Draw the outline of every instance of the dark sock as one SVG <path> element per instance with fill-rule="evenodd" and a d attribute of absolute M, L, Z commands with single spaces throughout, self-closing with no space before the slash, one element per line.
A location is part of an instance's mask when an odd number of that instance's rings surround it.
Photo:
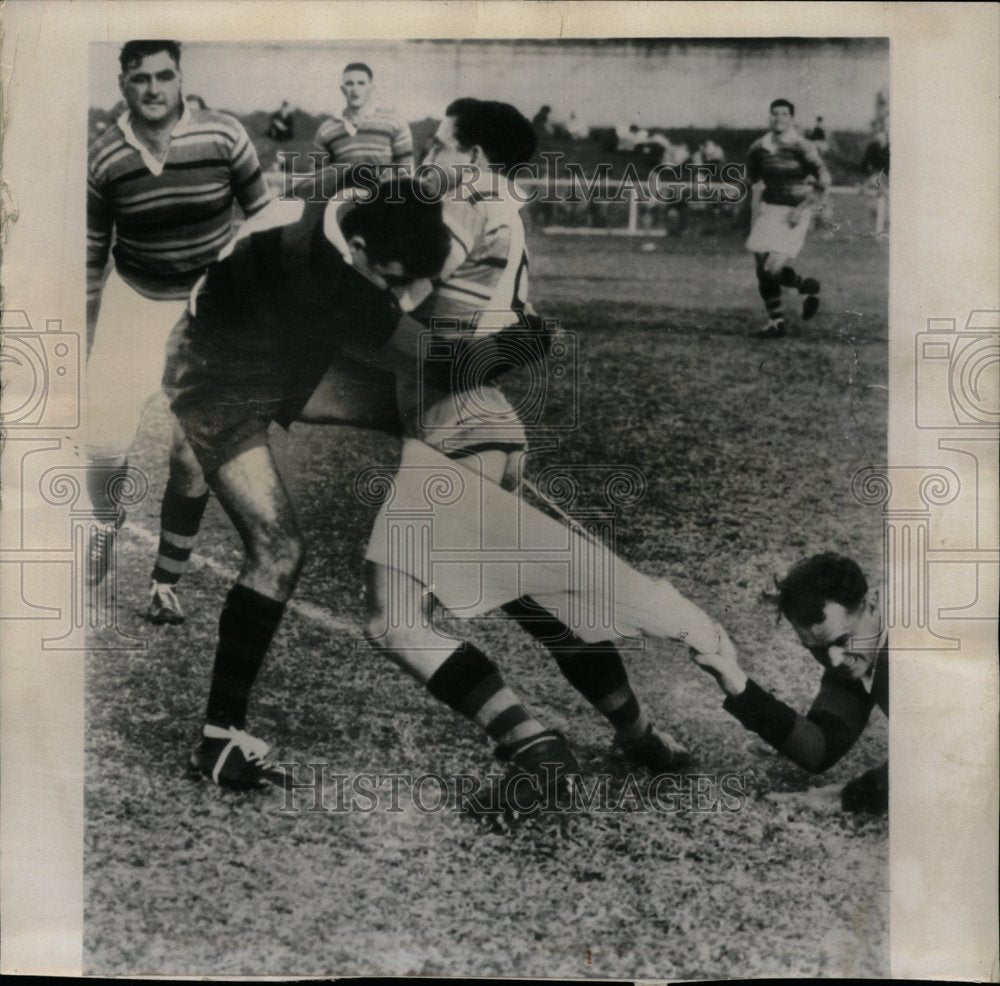
<path fill-rule="evenodd" d="M 782 294 L 782 288 L 780 282 L 772 277 L 759 280 L 759 293 L 765 304 L 770 319 L 774 321 L 783 321 Z"/>
<path fill-rule="evenodd" d="M 544 727 L 528 712 L 505 684 L 496 664 L 473 644 L 465 642 L 452 653 L 429 679 L 426 687 L 430 694 L 460 714 L 479 723 L 496 743 L 510 743 L 544 731 Z"/>
<path fill-rule="evenodd" d="M 225 728 L 229 727 L 244 728 L 250 692 L 285 609 L 285 604 L 238 584 L 228 593 L 219 622 L 219 639 L 213 671 L 206 718 L 207 723 Z"/>
<path fill-rule="evenodd" d="M 640 719 L 641 709 L 629 682 L 627 673 L 617 648 L 610 642 L 588 643 L 579 638 L 563 623 L 529 597 L 523 597 L 503 607 L 504 612 L 519 623 L 528 633 L 550 650 L 560 670 L 569 683 L 618 730 L 633 728 Z"/>
<path fill-rule="evenodd" d="M 798 288 L 802 282 L 802 277 L 790 266 L 786 266 L 781 269 L 779 277 L 781 285 L 785 287 Z"/>
<path fill-rule="evenodd" d="M 209 498 L 208 491 L 201 496 L 189 497 L 178 492 L 168 483 L 163 499 L 160 512 L 161 526 L 157 561 L 152 573 L 153 582 L 172 584 L 177 583 L 187 569 L 192 551 Z"/>

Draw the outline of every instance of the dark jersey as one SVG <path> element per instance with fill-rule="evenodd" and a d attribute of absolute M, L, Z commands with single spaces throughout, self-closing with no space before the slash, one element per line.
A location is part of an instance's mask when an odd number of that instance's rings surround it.
<path fill-rule="evenodd" d="M 752 144 L 747 157 L 747 177 L 752 184 L 762 180 L 765 186 L 762 198 L 765 203 L 776 205 L 798 206 L 809 193 L 813 179 L 822 186 L 829 186 L 830 178 L 824 162 L 813 144 L 796 132 L 792 131 L 778 138 L 770 131 Z"/>
<path fill-rule="evenodd" d="M 746 727 L 756 732 L 770 744 L 801 767 L 816 772 L 825 770 L 837 762 L 854 744 L 862 733 L 876 704 L 887 716 L 889 700 L 888 671 L 888 651 L 883 647 L 876 658 L 871 692 L 859 681 L 847 681 L 831 669 L 824 673 L 819 691 L 807 715 L 803 716 L 751 680 L 742 694 L 726 698 L 724 707 Z"/>
<path fill-rule="evenodd" d="M 357 354 L 377 348 L 391 338 L 402 312 L 392 292 L 381 290 L 350 266 L 324 233 L 324 218 L 329 202 L 305 203 L 298 221 L 252 233 L 237 241 L 229 255 L 212 263 L 192 296 L 188 312 L 172 334 L 163 384 L 176 413 L 190 433 L 208 429 L 221 440 L 246 420 L 290 422 L 307 402 L 325 372 L 345 346 Z"/>

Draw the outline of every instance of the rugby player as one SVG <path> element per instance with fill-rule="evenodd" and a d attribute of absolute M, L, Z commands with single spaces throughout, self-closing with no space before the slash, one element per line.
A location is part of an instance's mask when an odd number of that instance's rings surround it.
<path fill-rule="evenodd" d="M 720 654 L 692 654 L 692 660 L 715 678 L 726 696 L 723 707 L 745 726 L 798 765 L 817 774 L 836 764 L 859 739 L 875 706 L 888 716 L 888 633 L 883 621 L 877 588 L 870 587 L 860 567 L 850 558 L 827 552 L 797 563 L 779 584 L 778 610 L 790 623 L 800 642 L 824 669 L 818 694 L 804 717 L 754 682 L 740 666 L 735 649 L 724 634 Z M 888 765 L 879 765 L 843 786 L 821 787 L 800 800 L 821 807 L 837 806 L 848 812 L 882 813 L 888 809 Z"/>
<path fill-rule="evenodd" d="M 389 287 L 438 274 L 449 252 L 450 235 L 441 218 L 441 205 L 405 181 L 379 186 L 369 201 L 282 202 L 284 223 L 266 228 L 261 216 L 207 272 L 170 337 L 163 383 L 173 409 L 212 489 L 238 530 L 247 552 L 241 571 L 224 604 L 204 728 L 190 761 L 190 773 L 236 788 L 260 788 L 282 778 L 279 770 L 267 760 L 267 745 L 245 731 L 250 692 L 303 564 L 303 545 L 291 502 L 268 445 L 267 429 L 272 419 L 287 426 L 309 401 L 318 415 L 317 400 L 311 400 L 320 378 L 341 347 L 352 347 L 361 360 L 393 334 L 402 312 Z"/>
<path fill-rule="evenodd" d="M 751 145 L 747 158 L 747 178 L 753 186 L 764 185 L 754 189 L 754 219 L 746 247 L 755 257 L 759 293 L 765 304 L 769 320 L 764 329 L 757 333 L 758 338 L 781 338 L 787 332 L 782 300 L 783 287 L 793 288 L 803 295 L 802 319 L 812 319 L 819 307 L 820 283 L 813 277 L 803 277 L 791 266 L 804 244 L 812 214 L 826 209 L 831 183 L 830 174 L 815 146 L 801 135 L 794 123 L 794 105 L 786 99 L 776 99 L 770 105 L 770 130 Z"/>
<path fill-rule="evenodd" d="M 423 163 L 441 170 L 450 186 L 444 213 L 452 233 L 452 253 L 435 285 L 423 285 L 431 294 L 414 306 L 420 285 L 409 288 L 410 327 L 460 323 L 463 331 L 477 337 L 521 326 L 527 307 L 527 256 L 519 200 L 504 175 L 530 160 L 538 140 L 530 123 L 511 105 L 465 98 L 449 104 Z M 546 762 L 564 768 L 567 776 L 580 770 L 563 736 L 545 727 L 507 686 L 496 664 L 473 643 L 443 633 L 432 624 L 438 601 L 415 573 L 399 570 L 390 562 L 386 537 L 388 522 L 384 508 L 376 521 L 366 554 L 367 636 L 373 645 L 420 681 L 434 697 L 481 726 L 495 743 L 497 757 L 517 770 L 538 775 Z M 678 742 L 657 732 L 642 710 L 615 645 L 609 640 L 585 641 L 533 598 L 516 598 L 503 605 L 504 612 L 549 649 L 563 675 L 614 727 L 616 744 L 632 762 L 657 772 L 675 770 L 689 763 L 689 755 Z M 424 376 L 420 393 L 398 398 L 406 432 L 507 489 L 517 489 L 527 441 L 524 426 L 499 388 L 475 380 L 466 387 L 459 380 L 451 393 L 437 392 Z M 393 344 L 405 349 L 398 333 Z"/>
<path fill-rule="evenodd" d="M 372 71 L 365 63 L 353 62 L 344 67 L 341 86 L 346 105 L 339 115 L 334 114 L 319 125 L 314 141 L 314 147 L 325 155 L 320 166 L 367 164 L 409 166 L 413 164 L 413 145 L 409 124 L 399 119 L 394 111 L 373 101 L 374 88 Z"/>
<path fill-rule="evenodd" d="M 167 40 L 129 40 L 121 49 L 119 85 L 128 109 L 90 145 L 88 159 L 88 336 L 93 339 L 87 366 L 87 410 L 84 447 L 89 459 L 88 486 L 92 504 L 99 516 L 115 516 L 115 521 L 97 529 L 89 546 L 88 581 L 94 585 L 105 577 L 116 531 L 124 520 L 124 510 L 114 500 L 113 491 L 127 472 L 127 454 L 136 436 L 145 404 L 160 389 L 165 341 L 181 314 L 192 287 L 231 236 L 234 199 L 248 217 L 258 212 L 270 200 L 255 151 L 240 123 L 228 114 L 198 109 L 183 99 L 179 43 Z M 175 427 L 168 483 L 161 510 L 160 554 L 151 579 L 149 618 L 174 622 L 183 617 L 170 588 L 190 555 L 190 543 L 209 498 L 200 472 Z M 104 278 L 111 252 L 115 263 Z"/>

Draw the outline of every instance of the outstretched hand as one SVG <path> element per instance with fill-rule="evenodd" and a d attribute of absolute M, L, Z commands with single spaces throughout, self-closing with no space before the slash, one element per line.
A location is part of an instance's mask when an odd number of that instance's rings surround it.
<path fill-rule="evenodd" d="M 713 621 L 713 625 L 718 635 L 718 650 L 712 653 L 700 652 L 692 649 L 690 653 L 691 661 L 713 676 L 725 692 L 730 695 L 740 694 L 746 687 L 747 677 L 739 666 L 737 651 L 722 625 Z"/>

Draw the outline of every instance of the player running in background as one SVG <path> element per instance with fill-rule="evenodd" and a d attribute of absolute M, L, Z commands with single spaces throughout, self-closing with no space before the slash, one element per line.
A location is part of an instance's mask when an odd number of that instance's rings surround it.
<path fill-rule="evenodd" d="M 219 623 L 219 635 L 203 733 L 191 759 L 190 771 L 224 785 L 240 788 L 264 788 L 281 774 L 267 759 L 267 745 L 245 731 L 250 692 L 301 570 L 305 551 L 291 501 L 271 453 L 267 433 L 271 420 L 288 426 L 309 402 L 320 415 L 314 392 L 326 368 L 347 345 L 363 356 L 390 338 L 402 314 L 389 286 L 437 275 L 449 252 L 449 234 L 441 219 L 441 207 L 406 181 L 385 185 L 367 202 L 279 202 L 282 224 L 266 227 L 262 216 L 248 224 L 231 251 L 211 266 L 170 338 L 163 384 L 175 413 L 211 487 L 242 538 L 247 553 L 237 581 L 227 595 Z"/>
<path fill-rule="evenodd" d="M 794 123 L 794 105 L 785 99 L 776 99 L 770 105 L 770 130 L 751 145 L 747 158 L 747 178 L 754 187 L 754 221 L 745 248 L 754 253 L 759 292 L 767 310 L 769 320 L 765 328 L 756 335 L 760 338 L 779 338 L 787 335 L 782 300 L 782 287 L 795 288 L 803 296 L 802 319 L 812 319 L 819 307 L 820 282 L 811 277 L 803 277 L 791 266 L 804 244 L 812 214 L 826 209 L 831 181 L 829 171 L 813 144 L 801 135 Z"/>
<path fill-rule="evenodd" d="M 249 217 L 270 200 L 254 149 L 240 123 L 227 114 L 195 108 L 183 99 L 179 43 L 166 40 L 140 40 L 127 42 L 121 50 L 119 84 L 128 109 L 92 143 L 88 157 L 88 335 L 93 339 L 87 366 L 87 409 L 84 446 L 89 459 L 88 489 L 95 512 L 117 519 L 96 531 L 89 549 L 88 580 L 93 585 L 105 578 L 115 535 L 126 515 L 112 493 L 127 473 L 127 454 L 137 434 L 145 404 L 160 389 L 166 339 L 183 311 L 192 287 L 231 236 L 234 199 Z M 175 428 L 168 483 L 161 510 L 160 554 L 152 576 L 149 616 L 155 621 L 182 619 L 170 588 L 190 555 L 190 539 L 199 523 L 209 497 L 200 472 Z M 105 278 L 110 253 L 115 261 Z"/>
<path fill-rule="evenodd" d="M 371 70 L 365 63 L 355 62 L 347 65 L 343 72 L 341 88 L 346 104 L 340 115 L 334 115 L 320 123 L 313 145 L 326 156 L 321 165 L 351 165 L 364 164 L 409 166 L 413 164 L 413 144 L 409 125 L 392 110 L 373 99 L 375 89 Z"/>

